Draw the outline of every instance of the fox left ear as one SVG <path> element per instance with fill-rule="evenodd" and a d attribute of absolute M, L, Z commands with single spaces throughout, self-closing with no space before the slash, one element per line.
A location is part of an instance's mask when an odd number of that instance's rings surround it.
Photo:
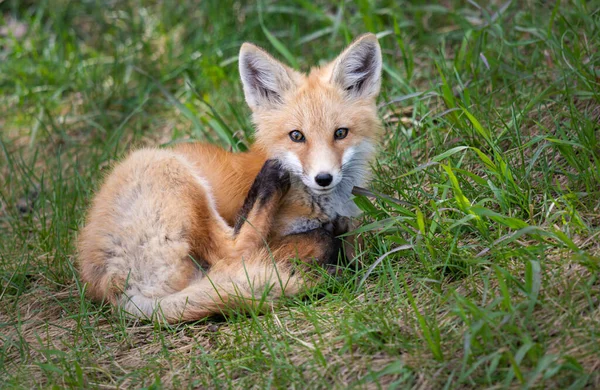
<path fill-rule="evenodd" d="M 334 62 L 333 68 L 331 76 L 331 81 L 347 92 L 350 97 L 357 98 L 374 98 L 378 96 L 380 90 L 381 80 L 382 58 L 380 46 L 376 37 L 374 34 L 365 34 L 354 41 L 347 49 L 342 52 Z"/>

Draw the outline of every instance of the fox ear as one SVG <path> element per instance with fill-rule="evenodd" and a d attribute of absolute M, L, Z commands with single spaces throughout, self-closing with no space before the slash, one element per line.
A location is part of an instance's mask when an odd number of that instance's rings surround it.
<path fill-rule="evenodd" d="M 379 93 L 381 81 L 382 58 L 381 51 L 377 38 L 374 34 L 365 34 L 358 38 L 347 48 L 342 52 L 334 62 L 331 78 L 331 82 L 343 89 L 351 98 L 375 98 Z"/>
<path fill-rule="evenodd" d="M 294 71 L 282 64 L 260 48 L 250 43 L 244 43 L 240 49 L 239 60 L 239 69 L 246 101 L 252 110 L 265 107 L 272 107 L 283 103 L 283 96 L 285 92 L 292 88 L 295 84 L 292 78 Z"/>

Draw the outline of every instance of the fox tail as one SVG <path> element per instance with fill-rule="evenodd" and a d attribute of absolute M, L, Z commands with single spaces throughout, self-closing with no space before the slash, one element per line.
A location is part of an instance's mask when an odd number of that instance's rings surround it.
<path fill-rule="evenodd" d="M 234 264 L 216 264 L 203 276 L 195 280 L 182 290 L 160 297 L 153 297 L 144 295 L 141 289 L 134 286 L 129 286 L 121 297 L 120 306 L 128 313 L 138 318 L 157 319 L 163 319 L 169 323 L 196 320 L 216 314 L 222 314 L 233 309 L 251 307 L 257 308 L 273 302 L 283 295 L 292 295 L 299 292 L 301 284 L 301 280 L 291 272 L 288 267 L 276 264 L 266 255 L 261 262 L 245 262 Z"/>

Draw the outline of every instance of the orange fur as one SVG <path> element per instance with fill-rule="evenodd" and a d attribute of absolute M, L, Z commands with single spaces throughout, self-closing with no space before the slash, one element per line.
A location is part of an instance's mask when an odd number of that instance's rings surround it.
<path fill-rule="evenodd" d="M 281 295 L 298 293 L 309 281 L 294 270 L 294 259 L 324 264 L 337 256 L 336 240 L 327 226 L 333 222 L 342 227 L 357 212 L 350 195 L 353 185 L 363 185 L 368 178 L 368 167 L 381 126 L 377 117 L 375 102 L 379 89 L 381 54 L 375 37 L 369 34 L 358 39 L 332 63 L 303 75 L 281 64 L 257 47 L 245 43 L 240 52 L 240 70 L 247 102 L 252 109 L 257 131 L 255 144 L 247 153 L 231 153 L 210 144 L 183 144 L 170 149 L 142 149 L 134 152 L 114 168 L 94 198 L 78 242 L 78 264 L 82 280 L 87 283 L 87 292 L 94 299 L 107 300 L 138 316 L 159 316 L 170 322 L 198 319 L 243 304 L 251 304 L 265 297 L 270 301 Z M 320 171 L 332 175 L 332 184 L 317 184 L 315 177 Z M 302 131 L 304 142 L 295 142 L 289 137 L 292 130 Z M 338 128 L 348 128 L 345 138 L 333 138 Z"/>

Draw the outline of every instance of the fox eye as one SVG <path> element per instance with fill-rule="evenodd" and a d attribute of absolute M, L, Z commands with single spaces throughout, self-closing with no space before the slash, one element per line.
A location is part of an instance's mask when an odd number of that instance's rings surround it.
<path fill-rule="evenodd" d="M 334 133 L 334 137 L 337 141 L 346 137 L 348 133 L 348 128 L 338 128 Z"/>
<path fill-rule="evenodd" d="M 304 142 L 305 140 L 303 133 L 297 130 L 294 130 L 289 133 L 289 135 L 290 139 L 295 142 Z"/>

